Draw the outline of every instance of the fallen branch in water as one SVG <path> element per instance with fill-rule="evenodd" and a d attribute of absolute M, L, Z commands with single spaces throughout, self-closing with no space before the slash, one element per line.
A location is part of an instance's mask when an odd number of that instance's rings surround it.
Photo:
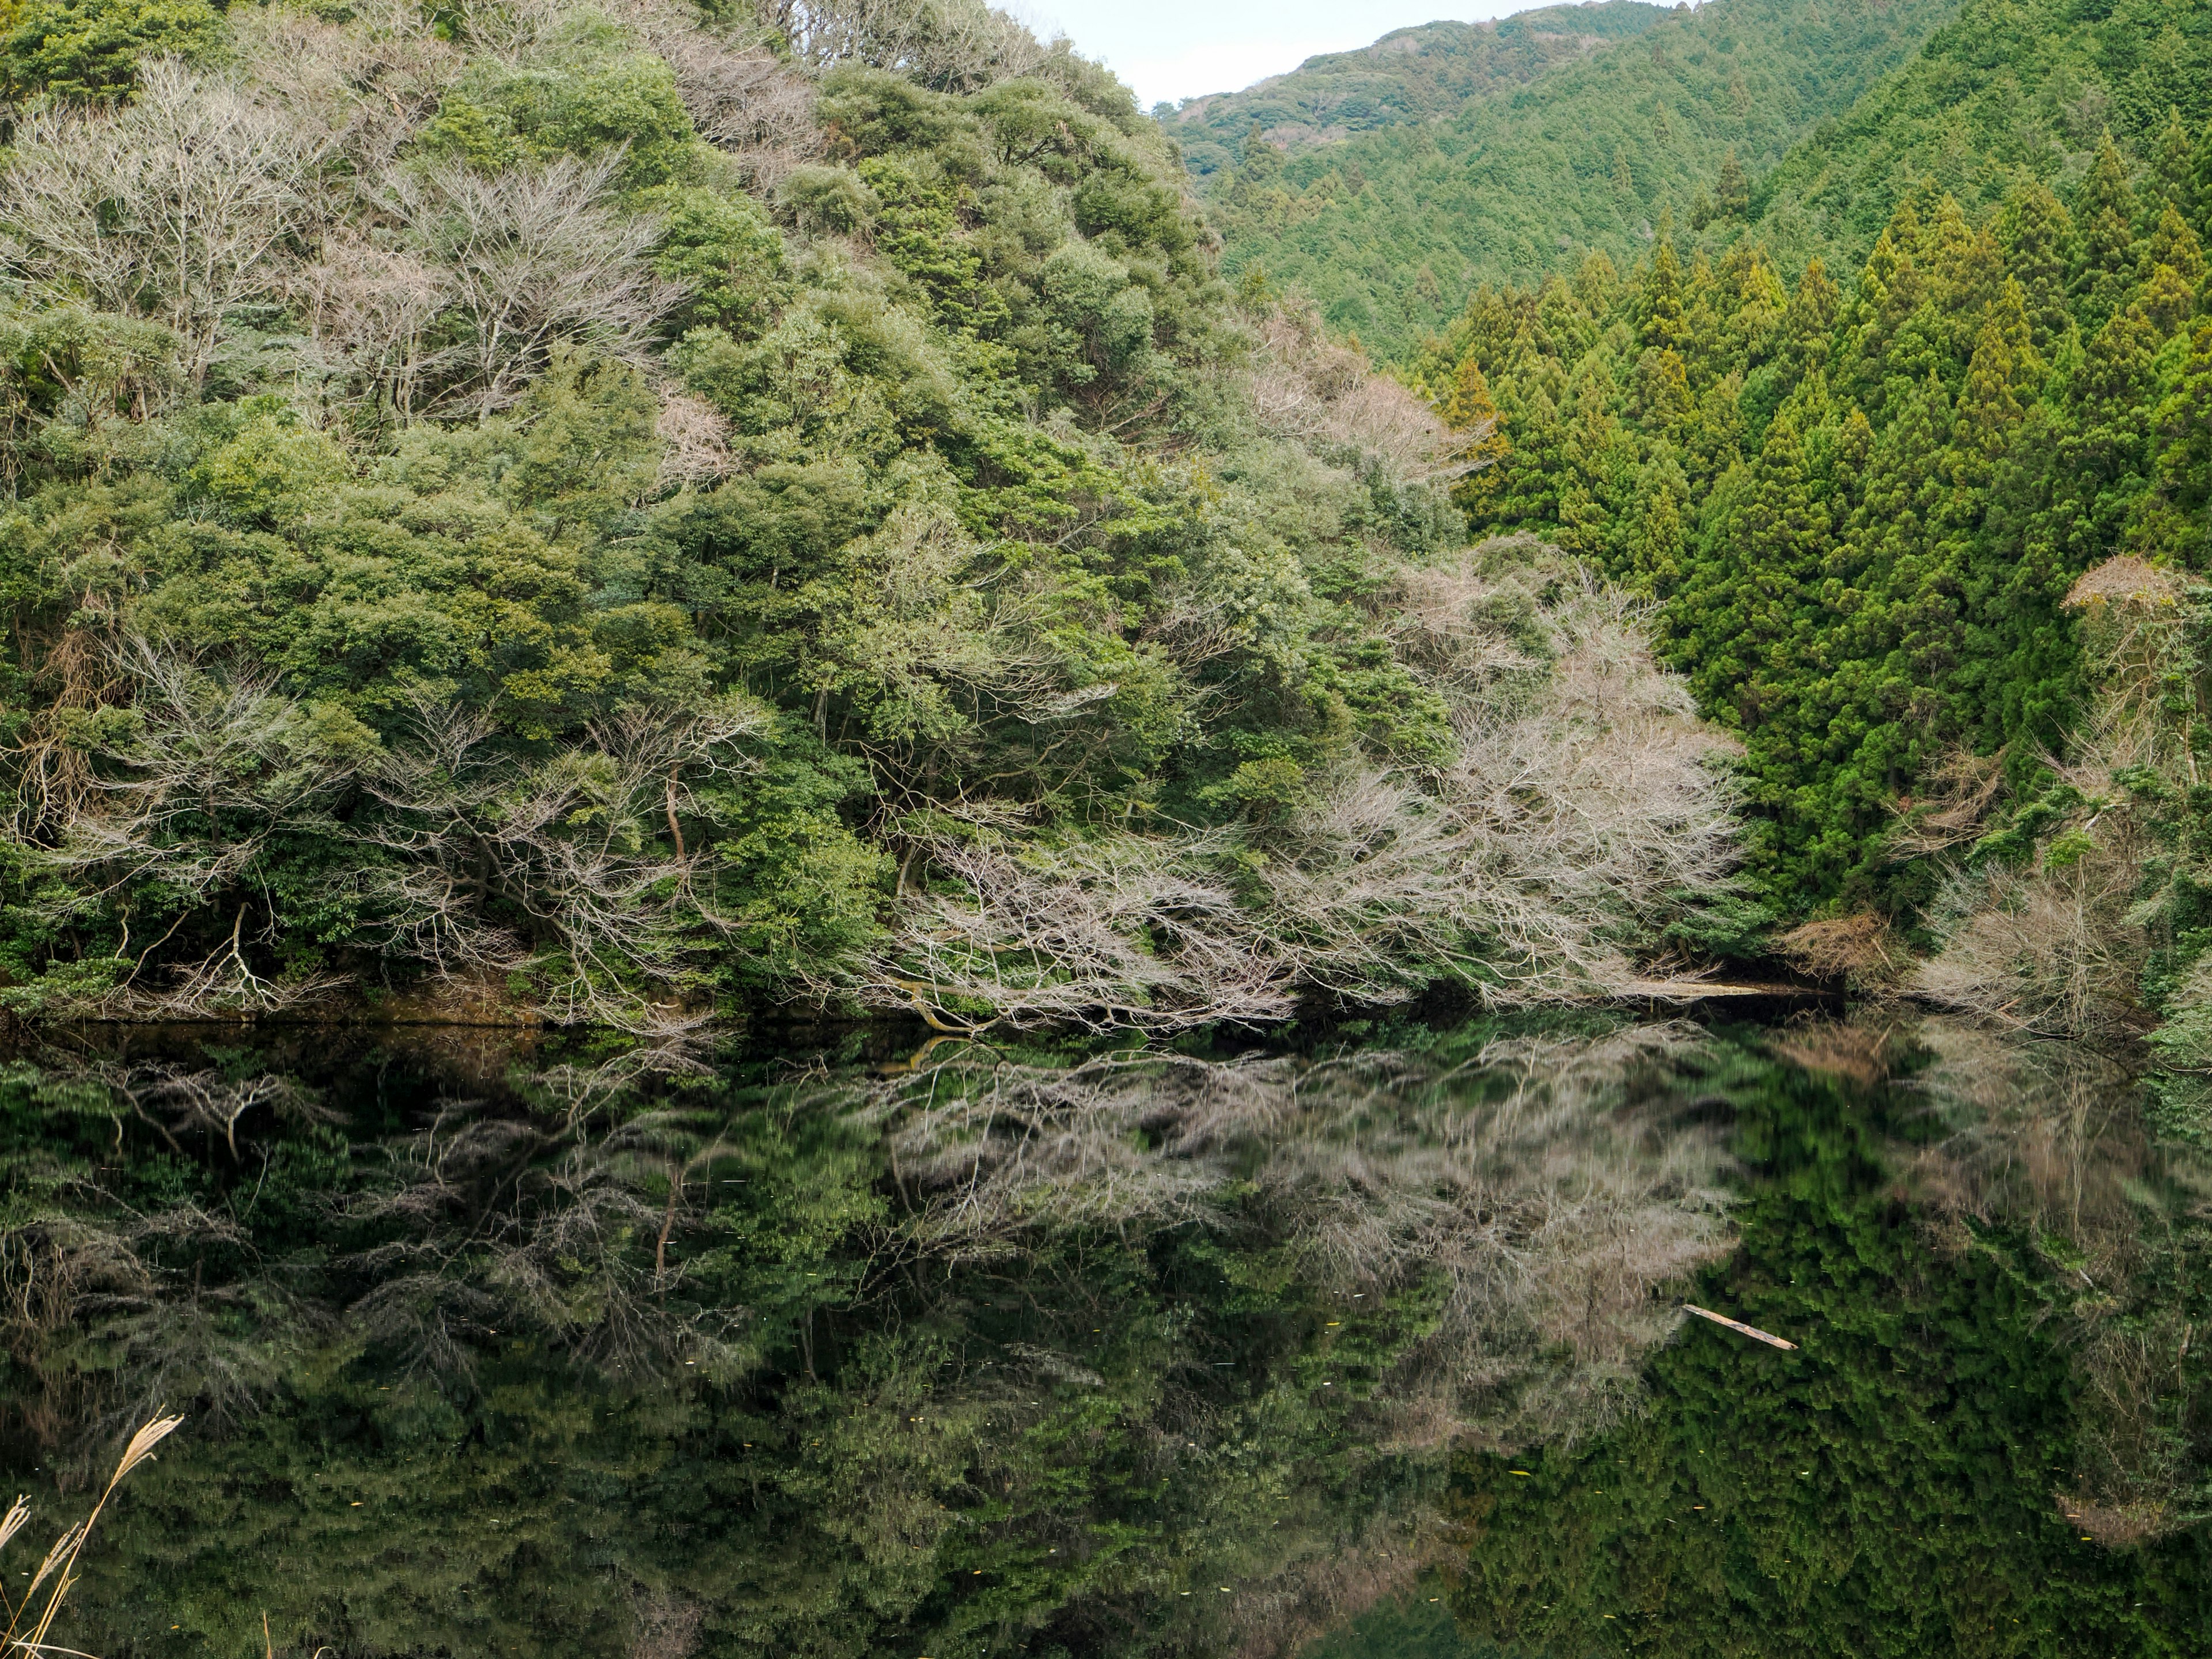
<path fill-rule="evenodd" d="M 1744 1335 L 1784 1350 L 1796 1350 L 1798 1345 L 1767 1332 L 1698 1306 L 1685 1304 L 1683 1307 L 1685 1311 L 1699 1316 Z"/>

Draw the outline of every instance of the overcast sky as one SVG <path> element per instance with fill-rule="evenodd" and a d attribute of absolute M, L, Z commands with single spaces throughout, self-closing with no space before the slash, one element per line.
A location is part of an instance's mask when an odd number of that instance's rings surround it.
<path fill-rule="evenodd" d="M 1310 55 L 1362 46 L 1393 29 L 1447 17 L 1465 21 L 1490 20 L 1544 3 L 1546 0 L 1018 0 L 1012 9 L 1044 36 L 1065 32 L 1084 55 L 1103 61 L 1135 89 L 1144 107 L 1210 93 L 1240 89 L 1263 77 L 1291 70 Z"/>

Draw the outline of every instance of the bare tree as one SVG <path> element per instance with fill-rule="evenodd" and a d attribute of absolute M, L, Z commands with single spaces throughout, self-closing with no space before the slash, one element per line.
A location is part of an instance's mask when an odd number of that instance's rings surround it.
<path fill-rule="evenodd" d="M 390 408 L 403 422 L 416 415 L 449 353 L 433 340 L 434 324 L 456 295 L 452 273 L 406 251 L 381 246 L 343 226 L 326 236 L 318 261 L 294 274 L 289 288 L 304 316 L 307 330 L 307 366 L 359 386 L 359 395 Z"/>
<path fill-rule="evenodd" d="M 1255 1055 L 1225 1063 L 1169 1054 L 1103 1055 L 1070 1067 L 1028 1066 L 969 1051 L 876 1087 L 903 1181 L 917 1197 L 904 1238 L 924 1259 L 982 1260 L 1018 1248 L 1039 1224 L 1146 1228 L 1224 1218 L 1224 1206 L 1253 1201 L 1316 1281 L 1346 1302 L 1440 1272 L 1449 1285 L 1437 1327 L 1383 1378 L 1376 1405 L 1431 1440 L 1471 1432 L 1492 1443 L 1601 1428 L 1638 1397 L 1640 1357 L 1672 1327 L 1674 1310 L 1650 1292 L 1727 1249 L 1721 1139 L 1715 1129 L 1651 1116 L 1632 1107 L 1628 1084 L 1642 1071 L 1670 1065 L 1699 1041 L 1690 1029 L 1636 1026 L 1596 1039 L 1498 1041 L 1449 1073 L 1408 1056 L 1372 1051 L 1331 1061 Z M 1540 1375 L 1545 1386 L 1523 1392 L 1513 1384 Z"/>
<path fill-rule="evenodd" d="M 1229 885 L 1203 868 L 1219 845 L 1200 840 L 1115 836 L 1054 849 L 1019 848 L 995 838 L 936 838 L 925 850 L 944 882 L 910 903 L 853 989 L 866 1005 L 916 1011 L 938 1030 L 973 1030 L 1000 1022 L 1019 1026 L 1055 1023 L 1172 1030 L 1224 1021 L 1280 1019 L 1295 1006 L 1286 964 L 1276 962 Z"/>
<path fill-rule="evenodd" d="M 483 713 L 425 694 L 410 737 L 380 748 L 356 744 L 338 753 L 320 740 L 312 714 L 260 678 L 209 669 L 133 637 L 117 648 L 115 680 L 133 715 L 126 736 L 104 747 L 54 846 L 34 855 L 70 880 L 57 920 L 103 911 L 122 922 L 112 984 L 93 994 L 99 1008 L 147 1015 L 286 1007 L 346 982 L 334 969 L 275 976 L 263 968 L 280 925 L 256 874 L 277 841 L 321 840 L 328 896 L 356 906 L 355 947 L 401 956 L 447 975 L 535 965 L 547 980 L 554 1017 L 641 1028 L 678 1027 L 702 1017 L 665 1001 L 720 928 L 699 845 L 687 844 L 683 820 L 699 817 L 698 784 L 748 766 L 742 742 L 762 728 L 763 711 L 738 699 L 686 708 L 629 707 L 608 713 L 566 751 L 543 762 L 519 750 Z M 213 949 L 188 962 L 165 953 L 182 929 L 211 916 L 229 925 Z M 132 906 L 144 902 L 172 922 L 134 925 Z"/>
<path fill-rule="evenodd" d="M 818 70 L 852 61 L 901 72 L 939 90 L 970 91 L 1000 80 L 1036 73 L 1050 54 L 1024 24 L 977 0 L 759 0 L 762 21 L 784 40 L 799 59 Z"/>
<path fill-rule="evenodd" d="M 710 898 L 691 890 L 702 850 L 686 846 L 680 824 L 698 781 L 746 766 L 739 742 L 763 728 L 758 708 L 736 700 L 695 709 L 627 708 L 593 724 L 582 744 L 544 763 L 518 757 L 483 714 L 426 696 L 418 706 L 415 740 L 391 746 L 363 782 L 380 811 L 362 816 L 348 833 L 385 856 L 347 875 L 368 907 L 363 941 L 445 970 L 515 967 L 541 950 L 556 1017 L 653 1029 L 694 1023 L 702 1016 L 648 1000 L 678 979 L 717 926 Z M 657 850 L 656 832 L 665 824 L 674 857 Z"/>
<path fill-rule="evenodd" d="M 813 116 L 814 88 L 811 79 L 758 39 L 704 27 L 696 9 L 668 0 L 630 0 L 620 15 L 668 66 L 699 135 L 741 162 L 754 190 L 770 191 L 792 168 L 821 154 L 823 137 Z"/>
<path fill-rule="evenodd" d="M 560 343 L 572 342 L 624 362 L 643 362 L 655 325 L 682 301 L 683 291 L 656 278 L 643 258 L 657 232 L 652 222 L 623 214 L 607 198 L 623 157 L 612 153 L 590 163 L 562 155 L 544 165 L 520 164 L 490 178 L 454 163 L 392 173 L 386 179 L 382 204 L 405 228 L 415 252 L 443 272 L 457 342 L 435 361 L 453 379 L 433 407 L 471 410 L 483 418 L 517 398 Z"/>
<path fill-rule="evenodd" d="M 1456 570 L 1406 573 L 1391 626 L 1406 659 L 1451 702 L 1458 752 L 1419 774 L 1354 757 L 1309 783 L 1307 796 L 1268 825 L 1141 836 L 1103 832 L 1056 844 L 1018 845 L 1001 832 L 931 837 L 921 852 L 939 881 L 909 900 L 858 988 L 870 1006 L 911 1007 L 945 1029 L 1069 1021 L 1170 1030 L 1214 1021 L 1279 1018 L 1310 994 L 1389 1003 L 1443 976 L 1500 1005 L 1649 992 L 1637 958 L 1670 918 L 1730 885 L 1736 859 L 1733 794 L 1714 763 L 1727 745 L 1698 722 L 1686 689 L 1653 662 L 1634 603 L 1578 570 L 1521 548 L 1490 549 Z M 1532 617 L 1545 644 L 1534 655 L 1525 636 Z M 1236 879 L 1229 855 L 1258 852 Z"/>
<path fill-rule="evenodd" d="M 2199 783 L 2199 766 L 2191 737 L 2202 720 L 2199 646 L 2212 589 L 2124 556 L 2084 574 L 2065 600 L 2080 617 L 2087 664 L 2097 692 L 2069 758 L 2047 763 L 2073 789 L 2076 805 L 2060 817 L 2027 867 L 1966 862 L 1953 870 L 1931 910 L 1943 946 L 1906 981 L 1923 998 L 2018 1029 L 2048 1035 L 2099 1036 L 2141 1029 L 2152 1022 L 2142 1005 L 2142 976 L 2159 928 L 2172 929 L 2170 891 L 2143 891 L 2143 875 L 2161 843 L 2127 779 L 2131 774 L 2160 776 L 2179 793 Z M 1996 792 L 1994 782 L 1976 793 L 1968 822 L 1978 822 Z"/>
<path fill-rule="evenodd" d="M 1463 476 L 1477 465 L 1465 458 L 1471 434 L 1453 433 L 1426 403 L 1394 379 L 1376 374 L 1361 355 L 1329 342 L 1316 314 L 1278 307 L 1259 322 L 1255 349 L 1238 378 L 1261 427 L 1328 453 L 1376 460 L 1400 483 L 1431 483 Z"/>
<path fill-rule="evenodd" d="M 141 66 L 138 95 L 113 110 L 39 106 L 20 115 L 8 166 L 0 175 L 0 212 L 21 241 L 15 262 L 27 276 L 57 296 L 84 296 L 106 311 L 158 320 L 175 335 L 185 378 L 198 386 L 218 352 L 226 313 L 279 289 L 284 243 L 313 217 L 314 173 L 325 143 L 246 85 L 157 58 Z"/>
<path fill-rule="evenodd" d="M 250 66 L 256 95 L 282 112 L 296 130 L 321 135 L 327 153 L 343 158 L 356 179 L 381 177 L 410 139 L 436 114 L 441 99 L 464 67 L 463 55 L 418 9 L 386 0 L 364 0 L 349 24 L 331 23 L 295 9 L 260 9 L 226 20 L 237 63 Z M 350 191 L 333 191 L 326 206 L 339 213 L 355 204 Z"/>

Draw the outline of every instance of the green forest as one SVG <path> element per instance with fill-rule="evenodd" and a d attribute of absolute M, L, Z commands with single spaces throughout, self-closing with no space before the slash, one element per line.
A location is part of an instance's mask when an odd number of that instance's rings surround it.
<path fill-rule="evenodd" d="M 83 1513 L 82 1475 L 149 1399 L 188 1405 L 191 1419 L 104 1522 L 57 1640 L 83 1652 L 803 1656 L 1187 1656 L 1298 1653 L 1312 1632 L 1403 1589 L 1451 1610 L 1468 1644 L 1606 1655 L 2191 1653 L 2206 1613 L 2202 1534 L 2143 1537 L 2140 1516 L 2203 1513 L 2206 1218 L 2123 1113 L 2083 1123 L 2081 1090 L 2110 1091 L 2118 1070 L 2076 1045 L 2013 1046 L 1965 1026 L 1733 1035 L 1604 1018 L 1571 1028 L 1395 1029 L 1362 1051 L 1241 1055 L 965 1048 L 910 1071 L 849 1044 L 798 1072 L 772 1047 L 687 1075 L 565 1044 L 468 1051 L 426 1034 L 286 1032 L 159 1051 L 123 1031 L 56 1046 L 0 1067 L 0 1144 L 11 1204 L 3 1447 L 46 1518 Z M 1663 1340 L 1689 1292 L 1804 1340 L 1784 1356 L 1704 1326 Z M 2136 1526 L 2095 1548 L 2051 1498 L 2093 1491 Z M 1355 1625 L 1320 1654 L 1372 1653 Z"/>
<path fill-rule="evenodd" d="M 1236 165 L 1206 175 L 1202 192 L 1224 237 L 1224 268 L 1235 277 L 1256 266 L 1275 287 L 1297 286 L 1316 302 L 1330 325 L 1387 361 L 1402 361 L 1455 313 L 1480 282 L 1529 283 L 1600 251 L 1622 268 L 1646 254 L 1664 219 L 1686 231 L 1693 215 L 1744 214 L 1754 180 L 1763 188 L 1796 144 L 1854 111 L 1954 13 L 1952 0 L 1849 0 L 1814 7 L 1776 0 L 1718 0 L 1663 14 L 1632 39 L 1552 66 L 1531 81 L 1466 99 L 1456 110 L 1285 153 L 1251 127 L 1237 135 Z M 1771 251 L 1796 264 L 1826 246 L 1793 243 Z M 1258 102 L 1252 113 L 1272 125 L 1280 118 Z M 1295 90 L 1314 65 L 1281 83 Z"/>
<path fill-rule="evenodd" d="M 761 15 L 520 1 L 460 12 L 32 0 L 5 47 L 21 101 L 0 187 L 7 252 L 0 566 L 12 645 L 0 678 L 11 832 L 0 849 L 0 1000 L 23 1017 L 240 1017 L 342 1006 L 441 1018 L 463 1009 L 663 1030 L 788 999 L 920 1015 L 943 1028 L 1068 1022 L 1159 1029 L 1284 1018 L 1313 997 L 1389 1001 L 1441 983 L 1507 1003 L 1632 984 L 1672 929 L 1733 929 L 1728 793 L 1677 680 L 1653 664 L 1626 598 L 1549 552 L 1472 552 L 1448 487 L 1467 464 L 1435 412 L 1260 287 L 1231 293 L 1165 139 L 1104 71 L 981 8 L 822 4 Z"/>
<path fill-rule="evenodd" d="M 1273 76 L 1248 89 L 1155 106 L 1153 115 L 1178 145 L 1186 167 L 1198 179 L 1231 167 L 1255 125 L 1263 142 L 1289 152 L 1386 128 L 1451 118 L 1473 99 L 1525 84 L 1554 65 L 1576 61 L 1602 46 L 1640 34 L 1668 13 L 1644 0 L 1595 0 L 1594 3 L 1546 8 L 1485 23 L 1438 21 L 1392 32 L 1360 51 L 1317 56 L 1287 75 Z"/>
<path fill-rule="evenodd" d="M 2175 73 L 2145 78 L 2143 20 L 2124 8 L 2068 23 L 2069 9 L 1972 4 L 1870 102 L 1892 125 L 1859 118 L 1810 142 L 1743 198 L 1720 247 L 1665 234 L 1625 273 L 1601 252 L 1531 288 L 1482 285 L 1409 371 L 1488 463 L 1456 491 L 1477 526 L 1540 533 L 1652 601 L 1662 655 L 1686 675 L 1705 714 L 1741 740 L 1747 872 L 1802 960 L 2057 1033 L 2140 1028 L 2163 1011 L 2168 1054 L 2192 1066 L 2202 1054 L 2205 796 L 2200 781 L 2206 413 L 2212 331 L 2203 319 L 2212 113 L 2185 64 L 2212 35 L 2166 31 Z M 1818 255 L 1792 271 L 1767 251 L 1770 217 L 1821 208 L 1845 242 L 1871 204 L 1885 216 L 1863 263 L 1832 271 Z M 1913 127 L 1938 100 L 1991 148 L 1952 156 L 1944 175 L 1912 173 L 1911 142 L 1868 136 Z M 2114 118 L 2092 132 L 2064 122 L 2085 100 Z M 2144 108 L 2147 83 L 2199 102 Z M 1977 76 L 1996 88 L 1978 101 L 1959 92 Z"/>

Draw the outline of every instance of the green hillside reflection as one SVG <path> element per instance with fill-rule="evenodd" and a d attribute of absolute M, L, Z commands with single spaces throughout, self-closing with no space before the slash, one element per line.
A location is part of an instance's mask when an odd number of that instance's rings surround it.
<path fill-rule="evenodd" d="M 184 1404 L 191 1421 L 108 1520 L 61 1642 L 112 1656 L 260 1650 L 358 1655 L 1250 1656 L 2176 1654 L 2205 1651 L 2197 1400 L 2200 1243 L 2184 1153 L 2152 1135 L 2128 1075 L 2073 1051 L 2002 1049 L 1954 1027 L 1738 1032 L 1603 1023 L 1568 1029 L 1421 1030 L 1301 1053 L 959 1054 L 641 1057 L 191 1039 L 23 1056 L 4 1073 L 10 1291 L 5 1428 L 11 1468 L 50 1516 L 82 1507 L 77 1470 L 149 1398 Z M 1693 1297 L 1800 1341 L 1782 1353 L 1674 1313 Z"/>

